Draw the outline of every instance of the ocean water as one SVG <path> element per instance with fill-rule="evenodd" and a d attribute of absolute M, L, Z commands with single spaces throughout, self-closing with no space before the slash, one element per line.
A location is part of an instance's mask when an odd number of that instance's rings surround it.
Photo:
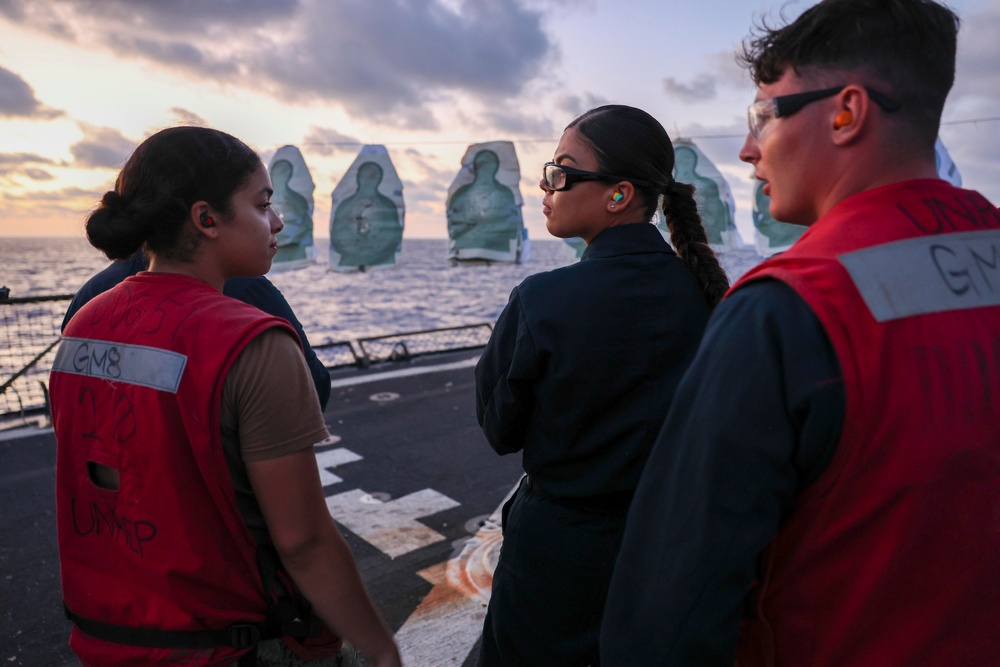
<path fill-rule="evenodd" d="M 555 239 L 531 240 L 531 258 L 523 264 L 451 264 L 446 257 L 447 239 L 405 239 L 395 266 L 366 272 L 342 273 L 327 270 L 328 241 L 317 238 L 317 263 L 298 270 L 268 274 L 268 278 L 279 288 L 295 312 L 313 344 L 457 326 L 493 323 L 506 303 L 511 290 L 527 276 L 576 262 L 574 252 L 565 242 Z M 9 288 L 11 297 L 72 294 L 92 275 L 108 265 L 108 260 L 83 238 L 0 238 L 0 284 Z M 762 260 L 752 246 L 719 255 L 731 281 Z"/>

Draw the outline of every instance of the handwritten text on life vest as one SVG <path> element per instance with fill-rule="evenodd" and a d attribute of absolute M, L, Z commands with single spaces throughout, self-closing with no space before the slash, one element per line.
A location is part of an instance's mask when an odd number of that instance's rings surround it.
<path fill-rule="evenodd" d="M 123 541 L 128 549 L 142 557 L 144 545 L 154 539 L 158 532 L 155 525 L 147 521 L 131 519 L 121 515 L 110 505 L 101 506 L 98 502 L 90 502 L 88 506 L 78 509 L 75 497 L 71 502 L 71 510 L 74 530 L 78 536 L 94 535 L 99 537 L 103 533 L 112 541 Z"/>

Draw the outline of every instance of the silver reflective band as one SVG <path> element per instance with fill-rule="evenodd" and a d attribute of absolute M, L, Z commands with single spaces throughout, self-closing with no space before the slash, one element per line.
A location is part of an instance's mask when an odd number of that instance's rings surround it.
<path fill-rule="evenodd" d="M 188 358 L 181 354 L 156 348 L 80 338 L 63 338 L 59 347 L 51 370 L 147 387 L 176 394 Z"/>
<path fill-rule="evenodd" d="M 875 319 L 882 322 L 923 314 L 1000 305 L 1000 229 L 940 235 L 910 239 L 867 248 L 839 256 L 839 260 L 849 273 Z"/>

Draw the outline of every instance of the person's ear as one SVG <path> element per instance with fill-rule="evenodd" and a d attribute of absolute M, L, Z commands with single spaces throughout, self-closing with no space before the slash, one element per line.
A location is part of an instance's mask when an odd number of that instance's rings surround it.
<path fill-rule="evenodd" d="M 845 87 L 837 96 L 838 105 L 830 122 L 833 133 L 833 142 L 838 145 L 844 145 L 855 141 L 861 133 L 865 125 L 870 119 L 870 114 L 875 110 L 871 107 L 874 103 L 861 86 L 853 84 Z"/>
<path fill-rule="evenodd" d="M 617 213 L 626 209 L 634 198 L 635 190 L 631 183 L 623 181 L 616 184 L 613 188 L 607 204 L 607 210 L 611 213 Z"/>
<path fill-rule="evenodd" d="M 190 210 L 189 221 L 195 228 L 200 233 L 210 238 L 215 238 L 217 235 L 217 215 L 208 203 L 204 201 L 198 201 L 193 204 Z"/>

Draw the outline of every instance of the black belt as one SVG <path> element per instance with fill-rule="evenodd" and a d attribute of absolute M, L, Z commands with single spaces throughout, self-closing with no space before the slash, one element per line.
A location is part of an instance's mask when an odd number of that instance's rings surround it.
<path fill-rule="evenodd" d="M 564 497 L 556 496 L 543 489 L 537 482 L 526 475 L 524 479 L 524 485 L 527 490 L 560 505 L 573 509 L 602 513 L 625 513 L 630 506 L 634 492 L 621 492 L 582 497 Z"/>
<path fill-rule="evenodd" d="M 139 647 L 173 649 L 205 649 L 227 647 L 239 649 L 250 648 L 257 645 L 264 638 L 268 638 L 260 626 L 251 624 L 237 624 L 223 629 L 196 631 L 177 631 L 121 626 L 97 621 L 79 616 L 64 606 L 66 617 L 74 623 L 83 633 L 104 641 Z"/>

